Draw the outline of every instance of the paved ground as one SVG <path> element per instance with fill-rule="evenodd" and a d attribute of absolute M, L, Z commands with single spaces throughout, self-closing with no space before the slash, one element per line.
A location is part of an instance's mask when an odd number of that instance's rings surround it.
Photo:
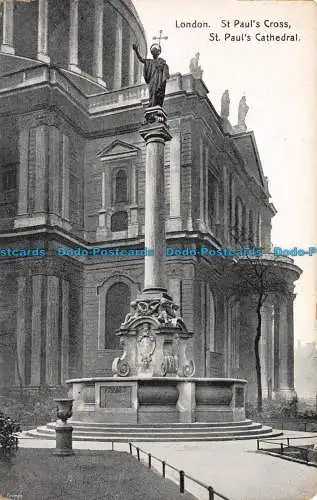
<path fill-rule="evenodd" d="M 317 492 L 317 468 L 307 466 L 256 452 L 256 440 L 244 440 L 246 441 L 189 443 L 136 443 L 139 447 L 162 459 L 207 484 L 231 500 L 311 500 Z M 54 441 L 27 439 L 20 439 L 20 447 L 54 447 Z M 104 443 L 74 442 L 74 449 L 109 449 L 110 444 Z M 208 499 L 207 493 L 187 479 L 185 487 L 200 500 Z M 116 444 L 116 450 L 127 450 L 127 444 Z M 285 432 L 284 436 L 305 435 L 305 433 Z M 171 471 L 168 475 L 171 479 L 176 479 L 176 474 Z M 317 436 L 313 441 L 317 444 Z M 152 460 L 153 466 L 156 460 Z"/>

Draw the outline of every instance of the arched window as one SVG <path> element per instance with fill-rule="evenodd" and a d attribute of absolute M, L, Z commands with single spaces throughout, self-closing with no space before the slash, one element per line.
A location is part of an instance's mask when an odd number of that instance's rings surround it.
<path fill-rule="evenodd" d="M 108 291 L 106 296 L 105 315 L 105 349 L 117 349 L 120 347 L 119 343 L 119 339 L 114 333 L 119 329 L 121 324 L 124 320 L 126 315 L 130 310 L 131 294 L 129 286 L 122 282 L 118 282 L 111 286 Z"/>
<path fill-rule="evenodd" d="M 115 203 L 120 203 L 127 202 L 127 175 L 125 170 L 119 170 L 117 174 L 116 173 L 115 184 Z"/>
<path fill-rule="evenodd" d="M 243 222 L 243 205 L 241 200 L 238 196 L 235 201 L 235 226 L 234 230 L 235 234 L 235 239 L 236 243 L 241 243 L 242 232 Z"/>
<path fill-rule="evenodd" d="M 123 211 L 119 211 L 121 212 L 116 212 L 112 215 L 111 220 L 111 231 L 114 232 L 120 231 L 124 231 L 128 229 L 128 216 L 127 212 Z"/>

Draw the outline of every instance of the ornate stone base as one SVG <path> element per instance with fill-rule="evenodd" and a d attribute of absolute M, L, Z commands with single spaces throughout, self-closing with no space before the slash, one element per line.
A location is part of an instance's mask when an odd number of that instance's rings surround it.
<path fill-rule="evenodd" d="M 122 377 L 133 376 L 148 378 L 153 377 L 175 376 L 188 377 L 194 374 L 195 366 L 190 351 L 191 345 L 190 341 L 192 334 L 188 332 L 183 320 L 177 314 L 178 307 L 164 289 L 146 289 L 136 300 L 131 303 L 131 311 L 126 317 L 117 334 L 120 338 L 120 343 L 123 348 L 123 354 L 120 358 L 116 358 L 113 363 L 113 375 Z"/>
<path fill-rule="evenodd" d="M 76 422 L 138 424 L 167 423 L 218 422 L 236 422 L 245 420 L 245 395 L 246 381 L 235 379 L 216 378 L 212 379 L 171 377 L 154 377 L 150 379 L 130 377 L 122 378 L 108 377 L 106 378 L 78 379 L 66 381 L 71 389 L 71 394 L 74 400 L 72 421 Z M 90 391 L 84 391 L 87 386 Z"/>

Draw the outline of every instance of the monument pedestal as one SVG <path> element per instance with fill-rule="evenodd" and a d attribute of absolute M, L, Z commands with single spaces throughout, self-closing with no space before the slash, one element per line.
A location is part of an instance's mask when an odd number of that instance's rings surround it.
<path fill-rule="evenodd" d="M 179 308 L 167 292 L 164 279 L 165 235 L 164 147 L 171 137 L 166 121 L 166 115 L 160 106 L 145 110 L 145 123 L 139 132 L 146 142 L 145 218 L 145 246 L 146 250 L 144 290 L 131 304 L 131 309 L 117 333 L 123 352 L 122 356 L 115 359 L 112 366 L 114 377 L 71 380 L 66 382 L 72 386 L 73 408 L 73 424 L 81 427 L 84 421 L 94 426 L 131 424 L 141 426 L 140 435 L 148 439 L 148 432 L 142 430 L 145 425 L 189 425 L 195 422 L 236 422 L 240 423 L 245 421 L 245 393 L 246 381 L 234 379 L 209 379 L 193 378 L 195 370 L 191 346 L 192 333 L 188 332 L 184 322 L 177 312 Z"/>

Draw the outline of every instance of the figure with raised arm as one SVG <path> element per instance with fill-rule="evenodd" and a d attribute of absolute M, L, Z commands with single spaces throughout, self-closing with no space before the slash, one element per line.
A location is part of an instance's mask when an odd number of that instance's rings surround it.
<path fill-rule="evenodd" d="M 148 86 L 149 92 L 149 107 L 159 106 L 163 106 L 165 96 L 166 82 L 169 77 L 169 69 L 165 60 L 159 57 L 161 50 L 161 46 L 156 43 L 151 46 L 150 49 L 153 59 L 143 58 L 140 54 L 138 44 L 134 43 L 133 48 L 140 62 L 144 64 L 144 71 L 143 73 L 144 79 Z"/>

